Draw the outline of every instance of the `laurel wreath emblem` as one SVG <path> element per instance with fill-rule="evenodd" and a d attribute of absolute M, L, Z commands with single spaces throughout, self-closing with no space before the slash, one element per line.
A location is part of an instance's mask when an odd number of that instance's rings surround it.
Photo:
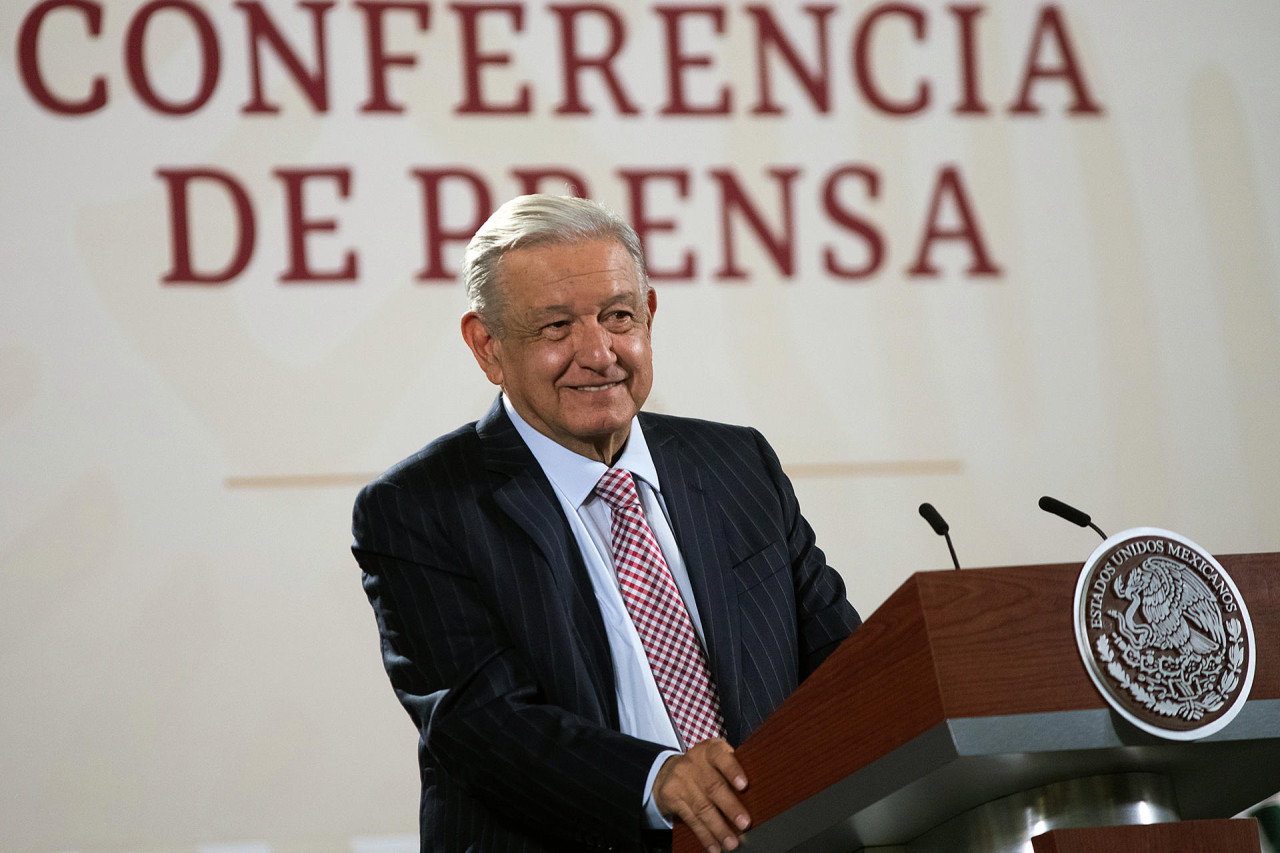
<path fill-rule="evenodd" d="M 1075 639 L 1087 674 L 1111 709 L 1142 730 L 1170 740 L 1192 740 L 1211 735 L 1231 723 L 1247 702 L 1256 669 L 1256 640 L 1246 604 L 1227 572 L 1203 548 L 1171 531 L 1145 527 L 1117 533 L 1097 548 L 1083 566 L 1075 588 Z"/>
<path fill-rule="evenodd" d="M 1161 655 L 1150 649 L 1139 649 L 1117 632 L 1098 636 L 1096 642 L 1097 655 L 1112 680 L 1151 712 L 1166 716 L 1194 721 L 1220 709 L 1239 684 L 1244 660 L 1244 635 L 1241 621 L 1233 618 L 1225 622 L 1228 643 L 1225 649 L 1204 654 Z"/>

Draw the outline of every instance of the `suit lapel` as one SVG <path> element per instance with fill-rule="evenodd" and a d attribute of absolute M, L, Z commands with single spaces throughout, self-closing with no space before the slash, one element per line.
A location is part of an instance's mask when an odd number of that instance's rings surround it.
<path fill-rule="evenodd" d="M 508 418 L 499 398 L 492 409 L 477 425 L 477 432 L 485 449 L 487 468 L 510 477 L 493 491 L 497 504 L 534 542 L 546 560 L 555 587 L 554 594 L 559 597 L 568 615 L 567 625 L 592 670 L 589 674 L 597 690 L 602 707 L 608 709 L 612 726 L 618 725 L 614 677 L 607 638 L 591 582 L 552 486 Z"/>
<path fill-rule="evenodd" d="M 740 659 L 739 614 L 725 547 L 724 519 L 714 492 L 714 480 L 698 461 L 686 452 L 677 434 L 665 422 L 642 416 L 644 432 L 660 481 L 663 498 L 671 518 L 672 527 L 689 575 L 701 620 L 711 666 L 720 695 L 728 740 L 735 745 L 741 741 Z"/>

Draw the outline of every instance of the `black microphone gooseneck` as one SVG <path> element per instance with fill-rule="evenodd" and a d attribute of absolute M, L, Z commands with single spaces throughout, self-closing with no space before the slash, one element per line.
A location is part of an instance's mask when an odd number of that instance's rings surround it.
<path fill-rule="evenodd" d="M 1043 510 L 1058 516 L 1081 527 L 1090 527 L 1106 541 L 1107 535 L 1095 524 L 1091 520 L 1089 515 L 1050 496 L 1042 496 L 1039 500 L 1038 505 Z"/>
<path fill-rule="evenodd" d="M 930 525 L 935 533 L 945 538 L 955 569 L 960 571 L 960 566 L 949 533 L 949 526 L 933 506 L 926 502 L 919 505 L 919 513 Z"/>

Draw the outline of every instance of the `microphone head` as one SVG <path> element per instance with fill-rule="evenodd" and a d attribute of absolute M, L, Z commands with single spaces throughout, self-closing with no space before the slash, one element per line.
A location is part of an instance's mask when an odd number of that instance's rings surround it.
<path fill-rule="evenodd" d="M 941 536 L 946 535 L 949 531 L 949 526 L 937 511 L 931 504 L 926 502 L 919 506 L 919 513 L 930 525 L 936 534 Z"/>
<path fill-rule="evenodd" d="M 1089 515 L 1050 496 L 1042 496 L 1039 500 L 1038 505 L 1043 510 L 1058 516 L 1081 527 L 1086 527 L 1090 525 L 1091 519 Z"/>

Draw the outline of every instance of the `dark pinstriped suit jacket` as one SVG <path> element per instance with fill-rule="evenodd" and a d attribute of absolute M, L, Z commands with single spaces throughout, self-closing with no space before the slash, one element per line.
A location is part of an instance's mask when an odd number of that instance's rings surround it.
<path fill-rule="evenodd" d="M 384 663 L 396 693 L 420 731 L 421 850 L 436 853 L 524 853 L 598 849 L 641 850 L 641 794 L 650 766 L 663 747 L 620 734 L 609 647 L 585 565 L 550 483 L 497 401 L 486 417 L 443 437 L 388 471 L 359 494 L 354 513 L 355 552 L 379 626 Z M 756 430 L 644 413 L 639 416 L 659 475 L 672 526 L 690 573 L 731 744 L 744 739 L 859 623 L 838 574 L 828 567 L 774 454 Z"/>

